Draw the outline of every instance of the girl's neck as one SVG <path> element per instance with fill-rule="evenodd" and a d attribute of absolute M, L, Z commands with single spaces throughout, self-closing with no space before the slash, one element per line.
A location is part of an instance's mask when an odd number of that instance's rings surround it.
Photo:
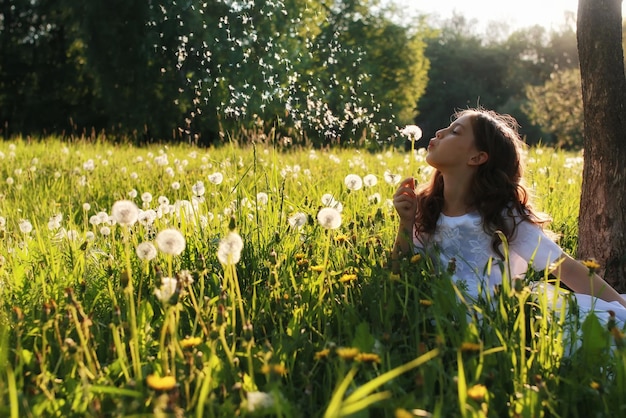
<path fill-rule="evenodd" d="M 465 174 L 467 175 L 459 176 L 448 176 L 444 175 L 444 188 L 443 192 L 444 202 L 442 210 L 443 214 L 447 216 L 460 216 L 470 212 L 475 209 L 474 205 L 471 203 L 473 200 L 470 195 L 470 183 L 473 176 Z"/>

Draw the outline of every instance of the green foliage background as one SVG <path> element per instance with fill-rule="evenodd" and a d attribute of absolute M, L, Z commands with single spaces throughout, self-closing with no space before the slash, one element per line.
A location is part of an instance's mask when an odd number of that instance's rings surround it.
<path fill-rule="evenodd" d="M 537 26 L 511 32 L 495 26 L 484 33 L 475 32 L 475 23 L 459 16 L 440 22 L 421 15 L 410 21 L 398 18 L 404 11 L 383 6 L 377 1 L 336 0 L 328 3 L 315 0 L 285 0 L 273 2 L 226 2 L 221 0 L 174 2 L 93 2 L 7 0 L 0 7 L 0 131 L 5 139 L 17 134 L 96 137 L 105 131 L 109 140 L 192 142 L 202 144 L 219 143 L 240 137 L 241 131 L 258 130 L 301 144 L 383 147 L 390 143 L 401 144 L 396 128 L 415 122 L 424 129 L 426 140 L 447 123 L 455 109 L 480 105 L 517 117 L 528 142 L 580 148 L 581 121 L 575 118 L 557 124 L 579 93 L 574 84 L 565 91 L 549 80 L 564 78 L 559 74 L 578 68 L 574 25 L 550 30 Z M 550 92 L 539 96 L 528 93 L 539 87 Z"/>

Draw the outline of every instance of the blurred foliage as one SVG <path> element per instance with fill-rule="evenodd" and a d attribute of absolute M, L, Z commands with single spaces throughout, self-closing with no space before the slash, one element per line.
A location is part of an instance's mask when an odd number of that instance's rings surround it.
<path fill-rule="evenodd" d="M 535 124 L 540 125 L 555 138 L 555 145 L 559 147 L 581 147 L 583 139 L 583 110 L 581 92 L 580 69 L 569 69 L 553 73 L 550 78 L 541 86 L 527 86 L 526 92 L 529 100 L 524 110 Z"/>
<path fill-rule="evenodd" d="M 0 7 L 0 131 L 5 138 L 18 134 L 35 135 L 96 136 L 105 130 L 108 138 L 132 138 L 138 142 L 183 140 L 205 145 L 243 138 L 239 133 L 265 131 L 267 140 L 316 145 L 364 145 L 377 147 L 399 142 L 397 127 L 416 122 L 424 131 L 424 142 L 448 122 L 455 109 L 481 105 L 516 117 L 528 142 L 578 147 L 580 126 L 569 126 L 567 130 L 544 122 L 562 117 L 551 113 L 570 105 L 562 95 L 549 93 L 551 103 L 542 96 L 544 119 L 537 117 L 538 106 L 529 92 L 555 87 L 554 79 L 563 80 L 562 74 L 578 67 L 575 32 L 572 21 L 555 30 L 536 26 L 510 32 L 503 24 L 492 23 L 485 33 L 477 33 L 476 22 L 457 15 L 440 23 L 421 15 L 408 20 L 398 18 L 406 12 L 377 0 L 286 0 L 270 2 L 232 2 L 221 0 L 173 2 L 154 0 L 148 2 L 94 1 L 78 3 L 65 0 L 4 0 Z"/>

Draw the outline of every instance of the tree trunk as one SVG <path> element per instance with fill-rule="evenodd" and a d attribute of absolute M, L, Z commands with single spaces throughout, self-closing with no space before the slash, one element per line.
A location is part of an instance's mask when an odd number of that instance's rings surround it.
<path fill-rule="evenodd" d="M 624 72 L 622 41 L 621 0 L 579 0 L 577 24 L 577 35 L 581 74 L 584 117 L 584 167 L 579 219 L 579 259 L 594 258 L 601 264 L 600 274 L 621 292 L 626 292 L 626 79 Z"/>

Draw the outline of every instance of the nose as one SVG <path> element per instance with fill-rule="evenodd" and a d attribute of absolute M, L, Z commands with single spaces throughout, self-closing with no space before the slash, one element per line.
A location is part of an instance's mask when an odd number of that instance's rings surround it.
<path fill-rule="evenodd" d="M 444 129 L 440 129 L 438 130 L 437 130 L 435 134 L 435 138 L 440 138 L 443 134 Z"/>

